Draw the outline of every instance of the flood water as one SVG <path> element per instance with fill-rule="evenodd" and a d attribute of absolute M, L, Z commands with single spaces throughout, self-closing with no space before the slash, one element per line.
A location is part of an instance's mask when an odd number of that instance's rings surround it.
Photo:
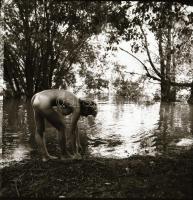
<path fill-rule="evenodd" d="M 171 104 L 157 102 L 153 104 L 149 105 L 142 103 L 131 103 L 123 101 L 98 101 L 98 114 L 93 124 L 88 118 L 80 119 L 78 124 L 81 129 L 81 131 L 89 137 L 88 151 L 91 156 L 115 158 L 125 158 L 134 154 L 147 155 L 172 155 L 173 152 L 177 153 L 190 148 L 193 144 L 193 106 L 181 102 L 177 103 L 169 103 Z M 35 128 L 32 109 L 30 103 L 16 100 L 7 100 L 3 102 L 2 142 L 0 144 L 2 148 L 2 156 L 1 161 L 8 162 L 15 160 L 21 160 L 25 158 L 30 158 L 30 153 L 33 148 L 30 143 L 34 141 L 34 132 Z M 55 134 L 56 130 L 47 123 L 46 136 L 50 134 Z"/>

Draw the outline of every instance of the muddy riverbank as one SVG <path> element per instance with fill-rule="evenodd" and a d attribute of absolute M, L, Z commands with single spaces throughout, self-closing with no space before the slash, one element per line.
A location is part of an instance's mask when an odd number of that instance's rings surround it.
<path fill-rule="evenodd" d="M 91 158 L 87 158 L 80 160 L 67 160 L 63 161 L 59 160 L 42 163 L 39 159 L 30 160 L 30 159 L 13 163 L 8 167 L 1 168 L 2 180 L 2 184 L 1 197 L 8 198 L 18 197 L 29 198 L 33 197 L 44 198 L 69 197 L 109 197 L 117 198 L 122 197 L 144 199 L 156 199 L 160 198 L 165 199 L 192 199 L 193 195 L 192 189 L 193 187 L 193 148 L 180 154 L 173 155 L 172 157 L 166 156 L 159 156 L 155 157 L 149 156 L 134 156 L 124 159 Z"/>

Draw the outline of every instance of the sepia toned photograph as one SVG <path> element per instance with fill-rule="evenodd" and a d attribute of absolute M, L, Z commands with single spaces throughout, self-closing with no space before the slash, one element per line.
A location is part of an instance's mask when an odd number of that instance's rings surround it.
<path fill-rule="evenodd" d="M 193 4 L 188 1 L 85 1 L 42 0 L 0 0 L 0 162 L 0 199 L 46 199 L 81 198 L 116 198 L 139 199 L 193 199 L 193 38 Z"/>

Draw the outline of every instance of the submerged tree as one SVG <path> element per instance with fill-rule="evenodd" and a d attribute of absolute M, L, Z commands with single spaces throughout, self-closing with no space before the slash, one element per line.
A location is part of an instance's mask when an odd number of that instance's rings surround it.
<path fill-rule="evenodd" d="M 118 42 L 122 39 L 131 43 L 131 50 L 133 53 L 142 52 L 146 52 L 148 63 L 148 65 L 141 61 L 134 55 L 127 51 L 125 51 L 140 61 L 144 68 L 148 77 L 160 82 L 161 88 L 161 101 L 175 101 L 175 86 L 182 87 L 192 87 L 193 83 L 192 76 L 192 52 L 191 50 L 193 38 L 192 34 L 193 30 L 192 20 L 193 12 L 188 10 L 187 6 L 174 2 L 123 2 L 122 4 L 116 5 L 109 15 L 109 21 L 112 27 L 108 30 L 110 37 L 110 43 Z M 188 71 L 190 79 L 183 82 L 177 80 L 177 69 L 182 67 L 180 66 L 185 65 L 190 69 Z M 152 37 L 155 42 L 155 46 L 152 48 L 150 41 L 152 42 Z"/>

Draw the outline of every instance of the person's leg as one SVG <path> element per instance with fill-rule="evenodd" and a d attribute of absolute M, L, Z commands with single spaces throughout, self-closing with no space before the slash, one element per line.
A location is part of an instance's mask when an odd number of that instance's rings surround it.
<path fill-rule="evenodd" d="M 42 116 L 40 111 L 38 110 L 34 110 L 34 115 L 36 127 L 35 139 L 42 156 L 42 160 L 45 161 L 49 160 L 50 159 L 55 159 L 56 157 L 49 155 L 49 154 L 46 147 L 45 136 L 44 137 L 45 126 L 44 117 Z"/>
<path fill-rule="evenodd" d="M 49 123 L 55 127 L 58 131 L 58 137 L 59 143 L 61 150 L 61 157 L 62 159 L 66 157 L 66 156 L 70 156 L 70 155 L 67 150 L 66 145 L 66 140 L 65 129 L 65 125 L 63 121 L 62 115 L 61 115 L 52 108 L 48 108 L 50 109 L 44 109 L 43 112 L 44 117 L 46 118 Z"/>
<path fill-rule="evenodd" d="M 76 127 L 72 140 L 73 138 L 73 144 L 75 149 L 75 153 L 74 158 L 80 159 L 81 157 L 80 151 L 82 150 L 82 146 L 81 148 L 79 133 L 78 126 L 76 126 Z"/>
<path fill-rule="evenodd" d="M 75 131 L 76 139 L 76 151 L 78 154 L 81 150 L 82 152 L 82 147 L 80 141 L 80 136 L 78 128 L 78 126 L 77 126 Z"/>

